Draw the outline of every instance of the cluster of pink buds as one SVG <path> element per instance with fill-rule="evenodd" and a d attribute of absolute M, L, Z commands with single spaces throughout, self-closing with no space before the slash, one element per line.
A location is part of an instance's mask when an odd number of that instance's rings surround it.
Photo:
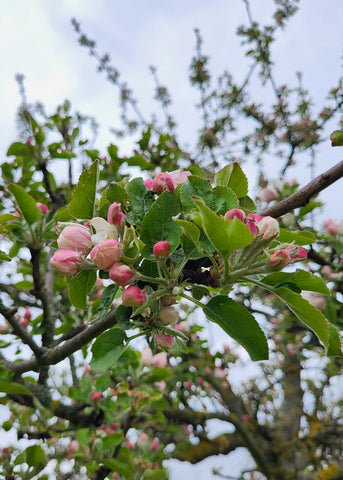
<path fill-rule="evenodd" d="M 279 269 L 291 263 L 296 263 L 294 262 L 305 260 L 307 257 L 307 251 L 301 247 L 293 246 L 288 247 L 280 249 L 273 251 L 269 260 L 269 264 L 271 267 Z"/>
<path fill-rule="evenodd" d="M 166 191 L 173 193 L 176 187 L 181 184 L 186 182 L 188 176 L 192 174 L 187 171 L 176 170 L 172 172 L 162 172 L 156 175 L 156 177 L 152 180 L 149 179 L 144 182 L 146 187 L 159 195 L 163 192 Z"/>
<path fill-rule="evenodd" d="M 247 216 L 244 211 L 240 209 L 231 209 L 226 212 L 224 218 L 228 220 L 235 218 L 235 217 L 243 223 L 247 225 L 252 234 L 256 237 L 258 236 L 264 240 L 270 240 L 276 239 L 280 232 L 278 221 L 272 217 L 268 216 L 264 217 L 259 215 L 250 213 Z"/>
<path fill-rule="evenodd" d="M 329 235 L 334 236 L 334 237 L 343 230 L 342 225 L 335 223 L 332 219 L 328 219 L 323 222 L 323 226 Z"/>

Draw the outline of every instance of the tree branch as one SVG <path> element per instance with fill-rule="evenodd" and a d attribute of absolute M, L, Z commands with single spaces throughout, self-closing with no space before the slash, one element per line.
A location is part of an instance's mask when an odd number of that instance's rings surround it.
<path fill-rule="evenodd" d="M 343 160 L 331 168 L 318 176 L 296 192 L 288 197 L 262 211 L 260 214 L 264 216 L 269 216 L 277 218 L 299 207 L 305 206 L 309 202 L 312 197 L 343 177 Z"/>

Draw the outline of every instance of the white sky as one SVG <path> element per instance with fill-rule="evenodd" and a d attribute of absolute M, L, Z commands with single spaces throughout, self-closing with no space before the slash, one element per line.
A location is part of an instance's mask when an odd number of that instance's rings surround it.
<path fill-rule="evenodd" d="M 156 105 L 153 100 L 153 82 L 148 66 L 152 64 L 158 66 L 161 83 L 167 85 L 174 100 L 172 110 L 178 122 L 181 140 L 191 143 L 200 124 L 194 105 L 198 100 L 198 94 L 189 87 L 188 78 L 189 62 L 194 50 L 194 28 L 199 28 L 204 39 L 204 50 L 211 58 L 210 66 L 213 73 L 219 73 L 225 68 L 233 72 L 237 81 L 244 78 L 247 64 L 239 40 L 235 35 L 236 26 L 247 22 L 243 2 L 238 0 L 175 0 L 171 2 L 152 0 L 148 1 L 134 0 L 61 0 L 57 2 L 42 0 L 2 0 L 0 22 L 0 56 L 1 60 L 0 79 L 0 162 L 4 161 L 7 148 L 17 138 L 15 116 L 20 100 L 14 76 L 18 71 L 24 74 L 29 102 L 42 101 L 50 112 L 65 99 L 71 100 L 74 109 L 96 117 L 102 127 L 98 145 L 102 148 L 115 139 L 109 132 L 110 127 L 120 128 L 118 105 L 118 92 L 96 70 L 95 62 L 77 43 L 69 20 L 75 16 L 90 37 L 96 39 L 100 52 L 110 52 L 114 64 L 133 90 L 141 108 L 148 118 Z M 294 71 L 304 71 L 304 83 L 310 90 L 319 109 L 328 91 L 341 74 L 343 0 L 302 0 L 300 10 L 283 33 L 279 34 L 273 52 L 276 65 L 275 76 L 278 84 L 289 83 L 294 86 L 296 82 Z M 342 179 L 321 196 L 327 201 L 326 215 L 341 220 Z M 317 167 L 318 174 L 343 158 L 343 149 L 332 149 L 328 141 L 322 148 Z M 175 477 L 193 479 L 210 478 L 204 467 L 188 467 L 183 463 L 181 469 L 175 468 Z M 266 19 L 272 10 L 272 0 L 251 0 L 253 14 L 258 19 Z M 301 184 L 308 180 L 308 174 L 301 169 Z M 338 122 L 331 125 L 331 131 L 338 127 Z M 290 177 L 297 174 L 295 169 L 290 172 Z M 128 143 L 124 148 L 132 148 Z"/>

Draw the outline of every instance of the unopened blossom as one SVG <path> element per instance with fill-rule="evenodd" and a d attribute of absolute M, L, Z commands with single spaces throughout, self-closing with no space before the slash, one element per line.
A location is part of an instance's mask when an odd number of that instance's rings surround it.
<path fill-rule="evenodd" d="M 247 225 L 251 233 L 255 236 L 257 235 L 258 231 L 257 226 L 255 222 L 256 221 L 251 220 L 249 221 L 247 221 Z"/>
<path fill-rule="evenodd" d="M 57 250 L 51 258 L 49 262 L 56 270 L 65 275 L 71 275 L 75 274 L 79 271 L 79 267 L 83 264 L 83 260 L 81 252 L 65 249 L 60 249 L 62 250 Z"/>
<path fill-rule="evenodd" d="M 152 356 L 151 362 L 151 366 L 152 365 L 157 368 L 162 368 L 166 367 L 168 362 L 166 353 L 164 352 L 160 352 Z"/>
<path fill-rule="evenodd" d="M 156 335 L 155 336 L 155 341 L 156 345 L 166 349 L 172 348 L 175 342 L 175 341 L 173 336 L 169 334 L 164 334 L 160 333 Z"/>
<path fill-rule="evenodd" d="M 144 432 L 143 432 L 138 436 L 137 441 L 137 445 L 142 446 L 144 446 L 148 444 L 149 442 L 149 436 Z"/>
<path fill-rule="evenodd" d="M 190 177 L 191 173 L 192 172 L 187 171 L 175 170 L 176 171 L 169 172 L 169 174 L 173 181 L 174 187 L 176 188 L 177 186 L 186 182 L 189 175 Z"/>
<path fill-rule="evenodd" d="M 62 231 L 57 241 L 58 247 L 61 249 L 73 250 L 81 253 L 87 255 L 90 251 L 92 247 L 91 233 L 89 229 L 83 225 L 73 224 L 65 227 Z"/>
<path fill-rule="evenodd" d="M 76 440 L 72 440 L 69 445 L 67 449 L 68 454 L 69 453 L 74 453 L 77 449 L 78 451 L 79 446 L 79 442 Z"/>
<path fill-rule="evenodd" d="M 291 259 L 290 253 L 285 249 L 280 249 L 273 252 L 269 261 L 270 266 L 282 268 L 290 263 Z"/>
<path fill-rule="evenodd" d="M 153 384 L 158 388 L 158 389 L 161 393 L 162 392 L 166 389 L 166 382 L 162 380 L 163 381 L 158 381 Z"/>
<path fill-rule="evenodd" d="M 48 210 L 48 207 L 46 205 L 39 202 L 36 203 L 38 204 L 36 204 L 38 208 L 42 211 L 43 215 L 47 214 Z"/>
<path fill-rule="evenodd" d="M 104 270 L 108 269 L 116 262 L 120 261 L 121 253 L 119 243 L 117 240 L 106 240 L 101 242 L 94 246 L 90 253 L 90 257 L 93 262 L 100 269 Z"/>
<path fill-rule="evenodd" d="M 328 219 L 323 222 L 323 226 L 329 235 L 334 236 L 336 236 L 340 229 L 340 225 L 336 223 L 331 219 Z"/>
<path fill-rule="evenodd" d="M 125 215 L 122 211 L 120 207 L 120 203 L 115 202 L 110 205 L 110 206 L 108 210 L 108 214 L 107 219 L 108 223 L 121 227 L 125 221 L 126 216 Z"/>
<path fill-rule="evenodd" d="M 258 232 L 261 237 L 265 240 L 271 240 L 279 236 L 280 232 L 279 225 L 278 221 L 272 217 L 268 216 L 266 216 L 261 219 L 257 224 Z"/>
<path fill-rule="evenodd" d="M 279 195 L 275 189 L 274 187 L 267 187 L 263 189 L 262 189 L 260 193 L 260 197 L 262 201 L 264 201 L 268 203 L 272 201 L 272 200 L 276 200 L 279 199 Z"/>
<path fill-rule="evenodd" d="M 240 209 L 235 208 L 230 210 L 229 210 L 225 213 L 224 218 L 228 220 L 235 218 L 237 218 L 242 222 L 244 222 L 246 218 L 246 215 L 244 211 Z"/>
<path fill-rule="evenodd" d="M 19 322 L 22 327 L 22 328 L 26 329 L 28 326 L 30 322 L 30 320 L 26 318 L 24 318 Z"/>
<path fill-rule="evenodd" d="M 164 258 L 168 256 L 170 252 L 171 248 L 171 247 L 168 241 L 162 241 L 155 243 L 155 245 L 153 247 L 153 254 L 154 254 L 156 258 Z"/>
<path fill-rule="evenodd" d="M 152 451 L 156 451 L 159 445 L 159 441 L 158 438 L 155 438 L 150 445 L 150 450 Z"/>
<path fill-rule="evenodd" d="M 23 315 L 24 319 L 26 319 L 30 320 L 32 317 L 31 310 L 30 312 L 29 308 L 25 308 L 24 317 Z"/>
<path fill-rule="evenodd" d="M 163 192 L 166 191 L 170 191 L 168 192 L 173 193 L 175 188 L 173 180 L 171 176 L 167 173 L 166 173 L 160 172 L 162 173 L 157 174 L 153 181 L 153 186 L 152 190 L 159 195 Z"/>
<path fill-rule="evenodd" d="M 117 284 L 123 287 L 128 285 L 131 281 L 135 275 L 135 273 L 129 266 L 119 262 L 113 264 L 109 271 L 109 277 Z"/>
<path fill-rule="evenodd" d="M 98 391 L 91 391 L 90 394 L 91 399 L 94 401 L 99 401 L 102 397 L 102 392 Z"/>
<path fill-rule="evenodd" d="M 147 179 L 143 181 L 145 182 L 144 183 L 145 187 L 149 189 L 149 190 L 153 190 L 153 181 L 151 179 Z"/>
<path fill-rule="evenodd" d="M 162 325 L 169 325 L 177 322 L 179 318 L 179 314 L 174 308 L 169 306 L 170 307 L 163 307 L 159 312 L 159 320 Z"/>
<path fill-rule="evenodd" d="M 181 332 L 186 334 L 190 332 L 190 327 L 187 321 L 182 321 L 180 322 L 174 326 L 175 329 Z"/>
<path fill-rule="evenodd" d="M 130 286 L 123 291 L 121 296 L 122 302 L 125 306 L 134 307 L 138 307 L 142 305 L 146 300 L 146 296 L 144 295 L 142 290 L 138 287 L 134 286 Z"/>
<path fill-rule="evenodd" d="M 304 260 L 306 259 L 308 255 L 306 250 L 305 249 L 301 247 L 297 247 L 297 251 L 295 253 L 291 253 L 292 261 L 295 260 Z M 289 250 L 288 248 L 287 250 Z"/>
<path fill-rule="evenodd" d="M 153 355 L 151 349 L 148 347 L 141 351 L 141 359 L 143 364 L 147 366 L 151 365 L 152 363 Z"/>
<path fill-rule="evenodd" d="M 214 371 L 214 377 L 218 379 L 226 379 L 226 378 L 228 374 L 228 370 L 220 367 L 216 367 Z"/>

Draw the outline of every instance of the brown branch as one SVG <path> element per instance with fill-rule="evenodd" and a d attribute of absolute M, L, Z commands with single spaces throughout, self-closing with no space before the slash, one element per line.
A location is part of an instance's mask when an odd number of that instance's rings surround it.
<path fill-rule="evenodd" d="M 115 310 L 111 310 L 107 315 L 67 341 L 62 345 L 54 348 L 49 351 L 44 360 L 40 361 L 34 358 L 10 364 L 9 368 L 16 373 L 19 374 L 32 370 L 40 370 L 41 366 L 55 365 L 69 356 L 91 341 L 93 339 L 106 330 L 116 324 Z"/>
<path fill-rule="evenodd" d="M 305 206 L 310 200 L 314 196 L 338 180 L 343 177 L 343 161 L 341 161 L 328 170 L 318 176 L 296 192 L 288 197 L 262 211 L 260 214 L 264 216 L 269 216 L 277 218 L 297 208 Z"/>

